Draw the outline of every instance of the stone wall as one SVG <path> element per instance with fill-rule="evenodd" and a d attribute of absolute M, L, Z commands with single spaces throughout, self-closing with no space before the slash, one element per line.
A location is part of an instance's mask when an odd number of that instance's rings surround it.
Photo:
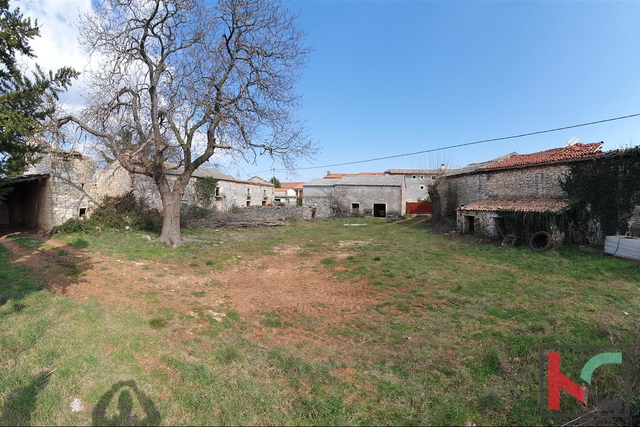
<path fill-rule="evenodd" d="M 40 160 L 25 171 L 25 175 L 34 175 L 33 179 L 19 182 L 13 185 L 14 190 L 0 207 L 0 225 L 15 225 L 20 224 L 47 232 L 71 219 L 90 216 L 91 212 L 97 205 L 97 187 L 95 181 L 96 164 L 94 160 L 79 153 L 72 153 L 52 150 L 41 154 Z M 10 205 L 13 215 L 13 224 L 8 216 Z M 44 177 L 35 177 L 37 175 L 47 175 Z"/>
<path fill-rule="evenodd" d="M 454 214 L 456 209 L 461 205 L 465 205 L 473 202 L 490 198 L 513 199 L 532 198 L 561 198 L 565 196 L 560 186 L 560 180 L 565 177 L 569 169 L 568 165 L 544 166 L 473 173 L 474 174 L 447 177 L 440 191 L 444 211 L 450 215 Z"/>
<path fill-rule="evenodd" d="M 253 216 L 276 217 L 280 217 L 289 220 L 307 220 L 311 218 L 311 206 L 275 206 L 271 207 L 255 206 L 245 207 L 244 211 L 249 213 Z"/>
<path fill-rule="evenodd" d="M 265 181 L 260 182 L 218 180 L 218 193 L 207 205 L 206 200 L 199 197 L 196 190 L 195 183 L 198 178 L 192 177 L 185 190 L 182 200 L 184 204 L 212 208 L 222 211 L 229 211 L 235 207 L 260 206 L 272 204 L 274 199 L 274 187 Z M 120 166 L 112 165 L 105 170 L 98 179 L 99 192 L 102 196 L 121 196 L 133 191 L 134 195 L 149 208 L 161 210 L 163 205 L 156 185 L 152 178 L 142 175 L 130 173 Z M 176 177 L 168 177 L 171 183 L 175 182 Z"/>
<path fill-rule="evenodd" d="M 97 205 L 97 187 L 95 178 L 96 164 L 94 160 L 84 156 L 53 152 L 51 158 L 51 173 L 50 182 L 51 194 L 52 226 L 61 225 L 70 219 L 90 216 L 91 212 Z"/>
<path fill-rule="evenodd" d="M 473 220 L 473 234 L 484 238 L 495 239 L 501 236 L 495 223 L 495 218 L 502 218 L 497 212 L 477 211 L 458 211 L 457 216 L 457 224 L 458 230 L 462 231 L 465 234 L 470 234 L 469 224 L 464 222 Z"/>

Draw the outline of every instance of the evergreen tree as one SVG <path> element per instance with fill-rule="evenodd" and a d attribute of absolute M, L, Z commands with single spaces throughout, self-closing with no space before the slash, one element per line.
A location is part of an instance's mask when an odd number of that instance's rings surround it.
<path fill-rule="evenodd" d="M 0 0 L 0 180 L 8 176 L 22 173 L 27 165 L 34 162 L 41 147 L 34 144 L 27 144 L 27 140 L 41 130 L 43 120 L 54 111 L 54 103 L 58 98 L 59 93 L 67 89 L 72 79 L 78 77 L 78 72 L 66 66 L 56 72 L 45 73 L 38 65 L 28 77 L 18 62 L 19 58 L 33 59 L 35 56 L 29 44 L 30 40 L 39 35 L 38 24 L 23 16 L 18 8 L 9 10 L 9 0 Z"/>

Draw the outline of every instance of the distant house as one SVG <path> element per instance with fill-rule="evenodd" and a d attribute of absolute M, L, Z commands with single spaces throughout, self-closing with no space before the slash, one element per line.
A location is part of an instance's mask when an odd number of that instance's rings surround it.
<path fill-rule="evenodd" d="M 254 177 L 246 181 L 238 180 L 231 176 L 222 173 L 214 169 L 201 167 L 195 171 L 186 188 L 182 200 L 183 204 L 217 209 L 223 211 L 228 211 L 235 207 L 264 206 L 274 203 L 274 185 L 259 177 Z M 162 209 L 162 202 L 156 185 L 150 177 L 142 175 L 130 173 L 117 163 L 113 163 L 100 174 L 97 181 L 99 197 L 124 195 L 131 192 L 149 208 Z M 214 193 L 209 199 L 198 193 L 195 183 L 199 178 L 212 178 L 217 180 L 217 185 Z M 182 172 L 180 167 L 173 171 L 169 171 L 169 175 L 177 176 Z"/>
<path fill-rule="evenodd" d="M 303 182 L 282 182 L 280 188 L 274 188 L 274 202 L 277 204 L 292 205 L 296 205 L 299 198 L 301 198 L 303 194 Z"/>
<path fill-rule="evenodd" d="M 23 175 L 11 177 L 9 181 L 12 185 L 13 191 L 7 195 L 6 200 L 0 204 L 0 227 L 9 227 L 21 225 L 47 232 L 71 219 L 79 219 L 88 217 L 97 205 L 97 194 L 95 181 L 96 161 L 77 152 L 70 152 L 58 150 L 47 145 L 45 151 L 40 154 L 40 160 L 34 165 L 28 168 Z"/>
<path fill-rule="evenodd" d="M 568 174 L 571 163 L 594 159 L 604 155 L 601 149 L 603 142 L 588 144 L 579 144 L 524 155 L 513 153 L 488 162 L 469 165 L 446 175 L 446 179 L 440 192 L 443 198 L 443 206 L 450 212 L 455 209 L 459 230 L 471 234 L 481 234 L 497 238 L 502 236 L 504 220 L 500 212 L 557 212 L 568 207 L 566 197 L 559 182 Z"/>
<path fill-rule="evenodd" d="M 395 217 L 404 215 L 406 211 L 405 202 L 405 188 L 404 179 L 400 176 L 368 175 L 370 176 L 351 176 L 339 178 L 321 179 L 316 179 L 304 184 L 303 205 L 316 205 L 318 212 L 317 217 L 346 216 L 387 217 Z"/>

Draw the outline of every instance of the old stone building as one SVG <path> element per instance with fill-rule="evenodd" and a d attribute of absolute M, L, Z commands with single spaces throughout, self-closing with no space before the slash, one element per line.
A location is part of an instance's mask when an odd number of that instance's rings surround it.
<path fill-rule="evenodd" d="M 266 206 L 272 204 L 274 199 L 274 185 L 258 177 L 254 177 L 246 181 L 238 180 L 231 176 L 209 168 L 199 168 L 194 173 L 186 189 L 182 200 L 184 204 L 217 209 L 221 211 L 229 211 L 235 207 L 260 206 Z M 130 173 L 117 163 L 113 163 L 103 171 L 97 179 L 98 193 L 100 198 L 107 196 L 121 196 L 131 192 L 147 207 L 162 210 L 162 202 L 155 182 L 148 176 Z M 217 186 L 215 192 L 209 200 L 197 191 L 196 183 L 199 178 L 212 178 L 217 180 Z M 178 175 L 181 171 L 177 168 L 173 175 Z"/>
<path fill-rule="evenodd" d="M 316 205 L 318 217 L 344 216 L 387 217 L 395 217 L 404 215 L 406 211 L 405 200 L 405 186 L 403 177 L 399 176 L 352 176 L 340 178 L 316 179 L 304 184 L 303 205 Z"/>
<path fill-rule="evenodd" d="M 21 225 L 47 232 L 71 219 L 88 217 L 98 204 L 97 189 L 95 181 L 96 165 L 94 160 L 77 152 L 67 152 L 49 148 L 40 155 L 41 159 L 34 165 L 28 168 L 23 175 L 10 178 L 13 190 L 0 206 L 0 226 L 14 226 Z"/>
<path fill-rule="evenodd" d="M 445 173 L 454 172 L 450 168 L 448 171 L 443 163 L 440 169 L 389 169 L 385 171 L 385 175 L 398 176 L 402 176 L 405 182 L 406 192 L 405 197 L 405 201 L 409 203 L 429 200 L 428 186 L 433 184 L 439 176 Z"/>
<path fill-rule="evenodd" d="M 445 211 L 451 214 L 455 212 L 459 229 L 467 233 L 475 233 L 500 238 L 501 211 L 528 212 L 553 212 L 567 205 L 566 197 L 559 182 L 567 175 L 571 163 L 592 159 L 605 155 L 601 150 L 603 142 L 589 144 L 576 144 L 564 147 L 525 155 L 513 153 L 488 162 L 469 165 L 446 175 L 446 179 L 440 191 Z"/>

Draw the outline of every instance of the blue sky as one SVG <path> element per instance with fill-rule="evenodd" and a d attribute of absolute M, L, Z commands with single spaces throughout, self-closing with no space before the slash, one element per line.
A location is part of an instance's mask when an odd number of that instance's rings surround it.
<path fill-rule="evenodd" d="M 640 112 L 640 2 L 608 2 L 366 1 L 304 1 L 289 2 L 290 9 L 300 12 L 299 26 L 309 33 L 308 42 L 314 49 L 309 66 L 299 87 L 304 103 L 299 116 L 307 120 L 313 139 L 323 147 L 314 165 L 325 165 L 423 150 L 472 141 L 558 127 Z M 526 153 L 562 146 L 575 135 L 584 143 L 605 141 L 605 150 L 640 144 L 640 117 L 627 120 L 536 136 L 451 150 L 443 154 L 455 167 L 486 160 L 514 151 Z M 411 157 L 346 166 L 300 171 L 298 178 L 276 173 L 282 179 L 309 179 L 323 176 L 327 169 L 337 172 L 382 171 L 388 168 L 428 167 L 439 159 L 435 156 L 419 155 Z M 272 163 L 266 159 L 255 166 L 243 168 L 248 175 L 269 169 Z M 315 166 L 301 161 L 300 167 Z"/>
<path fill-rule="evenodd" d="M 298 116 L 307 121 L 311 138 L 323 148 L 314 163 L 299 161 L 299 167 L 313 167 L 386 156 L 582 123 L 640 112 L 640 1 L 619 2 L 613 1 L 460 1 L 298 0 L 284 3 L 300 15 L 297 25 L 308 33 L 307 44 L 314 48 L 299 88 L 304 100 Z M 575 135 L 584 143 L 605 141 L 605 150 L 640 144 L 640 117 L 606 124 L 446 151 L 439 156 L 421 155 L 347 166 L 300 170 L 296 176 L 275 172 L 281 180 L 308 180 L 323 176 L 328 169 L 337 172 L 382 171 L 391 168 L 428 168 L 445 158 L 452 167 L 490 159 L 515 151 L 526 153 L 562 146 Z M 42 36 L 34 41 L 39 63 L 50 70 L 69 64 L 81 70 L 89 62 L 75 40 L 77 14 L 91 10 L 91 0 L 22 0 L 21 6 L 42 24 Z M 265 156 L 256 165 L 222 166 L 223 171 L 244 178 L 258 174 L 269 179 L 272 162 Z M 80 81 L 65 98 L 66 104 L 77 107 L 81 102 L 82 85 Z"/>

